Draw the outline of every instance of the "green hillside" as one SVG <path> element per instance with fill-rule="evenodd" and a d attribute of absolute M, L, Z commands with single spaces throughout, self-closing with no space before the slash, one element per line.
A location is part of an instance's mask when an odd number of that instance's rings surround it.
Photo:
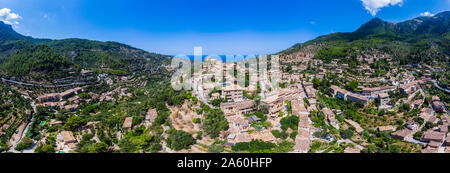
<path fill-rule="evenodd" d="M 313 40 L 303 43 L 297 44 L 279 54 L 289 54 L 297 52 L 308 46 L 314 46 L 318 47 L 316 57 L 323 60 L 328 61 L 335 58 L 349 58 L 354 57 L 359 54 L 369 54 L 375 51 L 378 51 L 392 55 L 401 64 L 421 63 L 435 61 L 444 62 L 448 62 L 448 58 L 450 54 L 450 12 L 446 11 L 438 14 L 432 17 L 420 17 L 410 20 L 398 23 L 387 22 L 377 18 L 375 18 L 364 24 L 354 32 L 346 33 L 337 33 L 321 36 Z"/>
<path fill-rule="evenodd" d="M 2 73 L 13 76 L 23 76 L 28 75 L 34 78 L 53 78 L 64 77 L 68 74 L 69 70 L 75 70 L 77 67 L 73 62 L 66 58 L 62 56 L 49 47 L 44 45 L 39 45 L 35 46 L 29 46 L 25 48 L 21 49 L 16 53 L 10 56 L 5 62 L 1 64 L 0 68 L 2 71 Z"/>
<path fill-rule="evenodd" d="M 0 70 L 3 75 L 12 76 L 38 78 L 43 75 L 48 79 L 52 79 L 67 76 L 69 71 L 77 72 L 80 68 L 91 69 L 98 72 L 105 72 L 117 75 L 123 75 L 130 74 L 134 72 L 144 72 L 157 75 L 157 71 L 162 76 L 166 76 L 167 71 L 162 65 L 168 65 L 171 57 L 152 53 L 123 44 L 115 42 L 104 42 L 81 39 L 65 39 L 61 40 L 39 39 L 24 36 L 14 31 L 11 26 L 0 22 Z"/>

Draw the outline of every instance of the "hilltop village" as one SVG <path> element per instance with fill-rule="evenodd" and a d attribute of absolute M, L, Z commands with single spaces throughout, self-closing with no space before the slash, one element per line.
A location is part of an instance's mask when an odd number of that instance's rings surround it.
<path fill-rule="evenodd" d="M 277 91 L 271 89 L 270 81 L 261 79 L 256 73 L 252 78 L 248 74 L 249 66 L 242 67 L 210 58 L 206 60 L 210 65 L 204 66 L 192 74 L 193 89 L 189 91 L 178 91 L 174 102 L 163 105 L 150 97 L 157 97 L 157 90 L 148 86 L 144 76 L 137 74 L 122 76 L 104 74 L 96 74 L 89 70 L 82 70 L 83 77 L 91 78 L 90 83 L 38 89 L 34 86 L 8 79 L 3 79 L 3 91 L 27 104 L 16 114 L 23 114 L 20 119 L 13 116 L 1 119 L 12 123 L 2 125 L 0 133 L 10 136 L 4 147 L 4 151 L 17 152 L 160 152 L 268 152 L 321 153 L 404 152 L 439 153 L 450 152 L 448 130 L 450 119 L 448 115 L 448 89 L 440 87 L 433 77 L 433 73 L 440 73 L 443 69 L 436 65 L 415 65 L 394 67 L 382 75 L 378 74 L 379 70 L 372 64 L 381 61 L 389 62 L 389 56 L 372 57 L 361 60 L 369 63 L 362 65 L 347 65 L 336 59 L 327 64 L 306 54 L 300 54 L 295 56 L 280 56 L 280 71 L 270 71 L 279 74 Z M 239 71 L 248 76 L 244 86 L 237 85 L 238 76 L 228 75 L 219 81 L 211 80 L 220 69 L 225 73 Z M 11 104 L 14 100 L 10 99 L 3 104 Z M 250 143 L 257 148 L 247 148 Z M 248 84 L 257 82 L 256 86 Z"/>
<path fill-rule="evenodd" d="M 174 57 L 150 53 L 117 42 L 103 42 L 78 39 L 52 40 L 40 40 L 18 34 L 8 25 L 0 23 L 0 43 L 7 46 L 0 51 L 0 152 L 5 153 L 223 153 L 450 153 L 449 112 L 448 28 L 449 11 L 430 17 L 421 17 L 402 23 L 392 23 L 376 18 L 363 25 L 357 31 L 350 33 L 334 33 L 300 44 L 266 58 L 262 56 L 236 61 L 224 61 L 208 56 L 202 63 L 187 59 L 173 62 Z M 190 87 L 174 88 L 173 84 L 177 82 Z M 182 69 L 180 64 L 189 64 L 193 69 Z M 419 26 L 432 28 L 416 31 Z M 421 26 L 429 22 L 436 25 Z M 170 78 L 175 74 L 180 78 Z"/>
<path fill-rule="evenodd" d="M 176 103 L 162 105 L 150 97 L 157 97 L 157 90 L 148 86 L 144 76 L 136 74 L 125 76 L 102 74 L 96 74 L 88 70 L 82 70 L 83 76 L 95 79 L 89 83 L 39 89 L 34 86 L 3 79 L 3 92 L 7 92 L 5 104 L 12 104 L 15 99 L 24 104 L 23 109 L 1 120 L 6 123 L 1 127 L 2 136 L 10 136 L 4 145 L 5 151 L 16 152 L 99 152 L 115 151 L 128 152 L 289 152 L 303 153 L 314 152 L 318 153 L 407 152 L 444 153 L 450 150 L 447 146 L 449 141 L 448 130 L 450 119 L 448 115 L 448 89 L 441 88 L 432 75 L 443 70 L 437 65 L 415 65 L 394 67 L 381 76 L 371 63 L 357 66 L 345 64 L 337 60 L 326 63 L 306 55 L 280 56 L 280 71 L 271 73 L 279 73 L 278 90 L 272 90 L 269 82 L 260 78 L 256 73 L 254 77 L 248 77 L 245 86 L 237 85 L 237 76 L 229 75 L 220 81 L 210 80 L 218 70 L 225 69 L 224 73 L 236 71 L 248 74 L 248 67 L 241 68 L 234 63 L 226 63 L 211 58 L 206 60 L 210 64 L 193 73 L 191 81 L 194 85 L 193 90 L 177 92 L 179 96 L 175 96 Z M 388 57 L 365 59 L 361 61 L 389 61 L 389 56 Z M 144 140 L 146 148 L 139 149 L 139 140 Z M 258 148 L 248 148 L 246 143 L 251 143 Z M 131 145 L 129 150 L 123 150 L 127 145 Z M 257 82 L 256 87 L 248 83 Z"/>
<path fill-rule="evenodd" d="M 449 119 L 445 104 L 435 93 L 448 94 L 448 90 L 439 87 L 432 78 L 432 72 L 438 72 L 444 70 L 427 65 L 415 65 L 402 67 L 391 70 L 382 76 L 375 74 L 376 70 L 367 65 L 349 68 L 349 64 L 343 64 L 336 60 L 326 65 L 320 60 L 316 60 L 311 57 L 288 56 L 281 59 L 283 71 L 279 80 L 280 88 L 277 94 L 271 94 L 270 90 L 264 92 L 267 97 L 263 99 L 258 98 L 257 94 L 261 88 L 240 86 L 232 82 L 224 85 L 221 90 L 214 89 L 219 82 L 204 83 L 195 89 L 194 95 L 208 103 L 222 110 L 230 125 L 229 129 L 223 136 L 229 146 L 254 140 L 273 143 L 281 143 L 285 141 L 290 141 L 294 144 L 292 152 L 360 152 L 363 150 L 378 149 L 374 141 L 397 144 L 392 147 L 399 152 L 449 152 L 446 147 Z M 193 74 L 205 78 L 209 72 L 220 71 L 224 65 L 220 60 L 209 59 L 213 64 L 212 68 L 203 70 Z M 371 62 L 381 59 L 389 61 L 388 57 L 381 56 L 381 58 L 368 58 L 360 60 Z M 236 69 L 245 73 L 246 69 Z M 262 81 L 258 86 L 265 85 Z M 199 77 L 192 80 L 201 80 Z M 416 76 L 420 73 L 421 77 Z"/>

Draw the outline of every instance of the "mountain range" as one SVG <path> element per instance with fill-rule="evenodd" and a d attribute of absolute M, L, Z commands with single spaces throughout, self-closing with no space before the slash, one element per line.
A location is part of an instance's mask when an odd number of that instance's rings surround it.
<path fill-rule="evenodd" d="M 18 33 L 9 25 L 0 22 L 0 74 L 7 76 L 24 76 L 32 74 L 35 79 L 41 76 L 52 75 L 52 78 L 65 77 L 67 71 L 77 71 L 81 68 L 100 70 L 119 75 L 129 74 L 135 72 L 147 72 L 157 75 L 164 75 L 164 66 L 169 64 L 171 57 L 149 52 L 116 42 L 105 42 L 74 38 L 58 40 L 46 39 L 39 39 L 22 35 Z M 337 33 L 321 36 L 313 40 L 297 44 L 278 54 L 288 55 L 308 52 L 315 57 L 326 61 L 336 58 L 345 58 L 354 60 L 357 56 L 383 53 L 391 56 L 401 64 L 405 64 L 438 61 L 448 63 L 448 58 L 450 54 L 450 10 L 430 17 L 420 17 L 402 22 L 396 23 L 384 21 L 379 18 L 375 18 L 364 24 L 354 32 L 344 33 Z"/>
<path fill-rule="evenodd" d="M 80 68 L 99 70 L 105 71 L 109 73 L 121 75 L 128 74 L 135 72 L 148 72 L 157 75 L 159 73 L 163 74 L 166 69 L 161 65 L 168 65 L 172 56 L 163 55 L 152 53 L 123 44 L 115 42 L 105 42 L 74 38 L 58 40 L 46 39 L 40 39 L 24 36 L 18 33 L 9 25 L 0 22 L 0 70 L 2 75 L 18 77 L 33 74 L 32 78 L 43 78 L 39 76 L 46 76 L 51 75 L 50 79 L 54 78 L 65 77 L 68 71 L 78 72 Z"/>
<path fill-rule="evenodd" d="M 308 51 L 316 55 L 319 53 L 321 54 L 317 57 L 326 59 L 333 56 L 333 51 L 327 52 L 323 51 L 333 49 L 336 55 L 343 55 L 342 58 L 347 58 L 350 56 L 355 56 L 356 52 L 368 54 L 372 54 L 374 50 L 392 55 L 397 60 L 402 64 L 426 62 L 434 60 L 448 62 L 448 58 L 450 54 L 450 11 L 446 11 L 429 17 L 420 17 L 402 22 L 396 23 L 384 21 L 379 18 L 375 18 L 364 24 L 354 32 L 347 32 L 333 33 L 328 35 L 320 36 L 313 40 L 297 44 L 290 48 L 279 53 L 286 55 L 304 51 Z"/>

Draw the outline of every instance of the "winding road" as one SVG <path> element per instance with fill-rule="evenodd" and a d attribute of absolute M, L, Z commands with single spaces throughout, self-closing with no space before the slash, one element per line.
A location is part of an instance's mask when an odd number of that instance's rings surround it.
<path fill-rule="evenodd" d="M 8 82 L 20 85 L 31 86 L 35 87 L 38 86 L 38 87 L 51 88 L 62 87 L 78 85 L 84 85 L 88 83 L 84 82 L 73 82 L 69 84 L 54 85 L 38 84 L 29 83 L 21 82 L 13 80 L 5 79 L 6 78 L 1 78 L 2 81 Z"/>
<path fill-rule="evenodd" d="M 447 93 L 450 93 L 450 89 L 444 88 L 443 88 L 440 86 L 438 84 L 436 80 L 433 80 L 434 86 L 443 91 Z"/>
<path fill-rule="evenodd" d="M 22 151 L 19 151 L 15 150 L 15 148 L 21 141 L 26 135 L 26 134 L 29 129 L 29 128 L 34 121 L 34 116 L 33 114 L 37 112 L 37 110 L 35 102 L 34 101 L 30 103 L 33 109 L 33 112 L 32 117 L 29 123 L 27 124 L 25 129 L 23 130 L 22 135 L 19 140 L 18 140 L 15 142 L 13 142 L 9 150 L 9 152 L 18 153 L 34 153 L 34 149 L 36 145 L 36 143 L 31 147 L 21 152 Z"/>

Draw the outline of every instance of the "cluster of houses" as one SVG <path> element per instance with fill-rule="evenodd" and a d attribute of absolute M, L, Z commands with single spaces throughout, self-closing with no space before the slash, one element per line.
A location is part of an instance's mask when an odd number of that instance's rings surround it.
<path fill-rule="evenodd" d="M 442 114 L 440 118 L 437 117 L 437 115 L 433 109 L 427 108 L 423 108 L 419 113 L 419 118 L 426 123 L 438 124 L 436 127 L 429 129 L 422 134 L 420 141 L 426 148 L 421 151 L 424 153 L 434 153 L 438 152 L 439 148 L 446 146 L 445 152 L 450 152 L 450 141 L 448 133 L 448 128 L 450 125 L 450 117 L 446 114 Z M 391 134 L 395 138 L 402 140 L 409 141 L 407 140 L 412 140 L 412 136 L 417 132 L 421 130 L 422 126 L 417 122 L 413 120 L 409 120 L 406 124 L 406 128 L 397 131 Z"/>
<path fill-rule="evenodd" d="M 339 129 L 339 125 L 337 119 L 336 121 L 335 115 L 333 111 L 327 108 L 323 108 L 321 111 L 325 116 L 328 123 L 337 129 Z"/>
<path fill-rule="evenodd" d="M 380 94 L 384 94 L 390 91 L 393 91 L 397 88 L 394 86 L 381 86 L 383 87 L 367 88 L 363 88 L 361 91 L 361 95 L 366 96 L 376 96 Z"/>
<path fill-rule="evenodd" d="M 66 99 L 82 92 L 82 88 L 78 87 L 76 88 L 70 89 L 61 93 L 54 93 L 46 94 L 42 95 L 37 98 L 40 103 L 49 102 L 55 102 L 59 101 L 63 99 Z"/>
<path fill-rule="evenodd" d="M 371 102 L 372 101 L 368 98 L 364 96 L 354 93 L 351 92 L 344 89 L 339 88 L 338 86 L 332 85 L 329 89 L 329 94 L 333 97 L 335 97 L 339 99 L 355 102 L 360 103 L 365 106 L 368 106 Z"/>
<path fill-rule="evenodd" d="M 117 94 L 119 100 L 125 97 L 131 97 L 132 95 L 132 93 L 128 93 L 128 88 L 125 88 L 119 87 L 115 89 L 114 90 L 103 93 L 99 96 L 98 97 L 100 102 L 109 101 L 116 101 L 116 98 L 114 96 Z"/>
<path fill-rule="evenodd" d="M 431 101 L 432 107 L 436 112 L 444 111 L 443 110 L 444 107 L 443 104 L 438 96 L 433 96 Z"/>
<path fill-rule="evenodd" d="M 300 74 L 298 73 L 291 74 L 289 73 L 282 73 L 281 76 L 281 81 L 279 82 L 283 83 L 287 83 L 296 82 L 294 83 L 300 82 Z"/>
<path fill-rule="evenodd" d="M 71 89 L 65 91 L 61 93 L 55 93 L 45 94 L 37 97 L 38 102 L 37 106 L 42 106 L 50 108 L 56 108 L 65 109 L 71 111 L 75 111 L 79 107 L 78 103 L 79 101 L 79 97 L 75 95 L 82 93 L 83 89 L 79 87 Z M 67 100 L 72 103 L 68 105 L 66 101 L 62 100 Z"/>
<path fill-rule="evenodd" d="M 234 97 L 229 102 L 223 103 L 220 106 L 226 117 L 229 122 L 228 134 L 226 137 L 229 142 L 229 145 L 239 142 L 248 142 L 254 139 L 259 139 L 268 142 L 274 142 L 276 139 L 271 132 L 271 130 L 280 130 L 280 126 L 281 114 L 287 114 L 287 108 L 286 101 L 290 101 L 293 116 L 294 115 L 299 116 L 300 120 L 298 135 L 296 138 L 295 152 L 308 152 L 310 145 L 311 128 L 309 117 L 309 110 L 305 109 L 305 104 L 302 98 L 306 98 L 306 94 L 301 84 L 289 84 L 287 88 L 282 88 L 275 92 L 275 91 L 267 93 L 265 98 L 261 100 L 261 105 L 268 108 L 268 120 L 273 126 L 268 129 L 254 130 L 253 133 L 247 133 L 252 129 L 251 124 L 255 122 L 259 122 L 262 120 L 254 115 L 247 117 L 244 115 L 254 113 L 256 110 L 256 105 L 255 101 L 246 99 L 240 94 L 236 93 L 243 93 L 243 88 L 235 87 L 228 87 L 233 89 L 232 90 L 228 89 L 222 90 L 222 96 Z M 337 124 L 336 120 L 330 116 L 330 120 L 333 124 Z M 305 88 L 311 89 L 313 85 L 309 85 Z"/>
<path fill-rule="evenodd" d="M 246 114 L 249 114 L 254 113 L 255 109 L 256 111 L 256 105 L 255 101 L 251 100 L 244 100 L 246 101 L 232 102 L 222 103 L 220 107 L 226 116 L 242 116 Z"/>
<path fill-rule="evenodd" d="M 155 120 L 157 118 L 158 114 L 156 109 L 149 109 L 147 112 L 147 113 L 143 122 L 141 123 L 147 128 L 151 126 Z M 133 117 L 126 117 L 122 125 L 122 129 L 126 131 L 127 130 L 131 130 L 133 127 Z"/>
<path fill-rule="evenodd" d="M 61 131 L 57 136 L 57 150 L 61 152 L 66 152 L 66 153 L 71 150 L 73 150 L 76 148 L 76 144 L 78 143 L 77 139 L 74 137 L 73 132 L 69 131 Z"/>
<path fill-rule="evenodd" d="M 354 102 L 360 103 L 365 106 L 367 106 L 375 100 L 377 100 L 380 104 L 380 109 L 387 109 L 393 107 L 390 104 L 389 106 L 390 100 L 388 92 L 397 90 L 397 86 L 384 86 L 372 88 L 361 88 L 361 91 L 359 93 L 351 92 L 347 90 L 339 88 L 338 86 L 332 85 L 329 89 L 329 94 L 333 97 Z M 408 100 L 412 99 L 420 88 L 417 81 L 413 81 L 408 83 L 403 84 L 398 87 L 400 91 L 404 94 L 408 96 Z M 422 104 L 421 101 L 415 101 L 417 102 L 411 103 L 415 108 Z"/>
<path fill-rule="evenodd" d="M 238 85 L 228 85 L 230 86 L 226 86 L 222 87 L 222 97 L 227 99 L 228 102 L 235 102 L 242 101 L 243 99 L 243 92 L 244 88 L 243 88 Z"/>
<path fill-rule="evenodd" d="M 317 94 L 317 90 L 314 88 L 312 83 L 310 82 L 308 82 L 304 81 L 303 84 L 304 91 L 307 97 L 310 98 L 315 98 L 317 97 L 316 92 Z"/>
<path fill-rule="evenodd" d="M 61 132 L 57 134 L 57 139 L 56 143 L 57 147 L 56 150 L 61 153 L 66 153 L 76 149 L 76 146 L 80 140 L 79 136 L 78 134 L 78 138 L 74 135 L 72 131 L 61 131 Z M 156 109 L 149 109 L 145 117 L 145 119 L 142 123 L 144 126 L 149 127 L 154 121 L 158 115 Z M 133 117 L 126 117 L 122 126 L 122 130 L 126 131 L 127 130 L 131 130 L 133 127 Z M 98 129 L 97 128 L 96 124 L 100 123 L 98 121 L 96 122 L 89 122 L 79 129 L 84 133 L 92 133 L 90 129 L 91 125 L 94 129 Z M 53 119 L 50 121 L 50 125 L 63 124 L 63 123 L 64 122 Z M 122 132 L 118 132 L 118 134 L 119 140 L 122 136 Z M 97 140 L 98 142 L 98 139 L 94 139 Z M 96 138 L 95 135 L 94 138 Z"/>
<path fill-rule="evenodd" d="M 246 115 L 252 114 L 257 110 L 256 103 L 254 100 L 247 99 L 243 94 L 244 90 L 248 92 L 255 91 L 251 88 L 247 87 L 242 87 L 236 84 L 228 84 L 221 87 L 221 93 L 214 93 L 210 94 L 209 100 L 221 98 L 222 99 L 226 99 L 226 102 L 221 103 L 220 107 L 229 123 L 229 128 L 226 135 L 224 136 L 228 141 L 228 146 L 238 142 L 248 142 L 254 139 L 259 139 L 268 142 L 273 142 L 277 140 L 271 132 L 271 130 L 280 128 L 280 114 L 282 113 L 287 114 L 287 108 L 286 101 L 291 101 L 292 110 L 300 110 L 301 107 L 302 116 L 300 117 L 302 122 L 308 124 L 308 119 L 309 111 L 304 107 L 303 96 L 305 95 L 303 87 L 301 84 L 289 84 L 287 88 L 283 88 L 265 93 L 265 97 L 261 100 L 260 105 L 268 108 L 268 121 L 274 125 L 267 129 L 253 130 L 252 123 L 259 122 L 262 120 L 254 115 L 246 117 Z M 282 77 L 287 82 L 294 81 L 300 81 L 300 75 L 295 75 L 283 74 Z M 316 90 L 313 88 L 311 83 L 306 87 L 309 97 L 315 97 Z M 304 143 L 306 152 L 309 150 L 309 138 L 307 138 Z M 299 134 L 309 137 L 309 128 L 305 126 L 308 130 Z M 207 90 L 208 86 L 204 84 L 202 89 Z M 235 79 L 231 79 L 232 82 Z M 265 85 L 263 88 L 267 88 Z M 251 133 L 248 131 L 254 131 Z"/>
<path fill-rule="evenodd" d="M 309 53 L 301 51 L 296 54 L 285 55 L 280 57 L 282 70 L 288 68 L 295 73 L 291 73 L 285 72 L 281 74 L 280 83 L 285 83 L 288 88 L 276 90 L 277 92 L 268 91 L 264 92 L 265 97 L 261 100 L 260 104 L 268 108 L 268 119 L 274 126 L 270 129 L 248 133 L 251 128 L 252 123 L 261 121 L 258 117 L 254 116 L 245 117 L 245 115 L 254 113 L 257 109 L 255 101 L 247 99 L 243 94 L 243 91 L 252 92 L 255 88 L 244 87 L 234 84 L 224 83 L 220 93 L 197 92 L 196 94 L 209 95 L 207 100 L 222 99 L 226 99 L 226 103 L 221 103 L 220 107 L 224 113 L 231 126 L 225 135 L 231 145 L 235 142 L 247 142 L 253 139 L 261 139 L 264 141 L 272 141 L 277 140 L 270 134 L 270 130 L 275 129 L 279 128 L 279 121 L 281 113 L 286 113 L 287 109 L 286 101 L 290 101 L 292 113 L 299 116 L 300 120 L 298 132 L 296 139 L 295 152 L 308 152 L 311 141 L 311 133 L 313 128 L 308 117 L 310 110 L 316 109 L 317 90 L 313 86 L 310 80 L 315 77 L 321 79 L 325 77 L 326 72 L 330 72 L 338 75 L 343 78 L 343 72 L 350 69 L 349 64 L 342 64 L 338 65 L 339 61 L 335 60 L 328 64 L 324 64 L 319 60 L 312 59 L 315 53 Z M 365 74 L 365 77 L 357 76 L 350 74 L 345 76 L 352 76 L 366 86 L 379 86 L 377 87 L 358 87 L 359 92 L 354 92 L 346 90 L 334 85 L 329 88 L 329 94 L 333 97 L 352 102 L 360 103 L 366 107 L 376 100 L 380 103 L 379 109 L 390 109 L 393 105 L 390 97 L 389 92 L 398 90 L 408 96 L 408 101 L 415 96 L 424 82 L 430 80 L 427 75 L 421 80 L 416 80 L 414 76 L 405 72 L 399 73 L 397 78 L 391 76 L 397 73 L 397 69 L 392 70 L 386 75 L 387 79 L 380 77 L 371 76 L 376 71 L 367 65 L 362 65 L 353 70 Z M 393 131 L 392 136 L 406 139 L 419 129 L 420 125 L 416 122 L 411 120 L 406 123 L 406 127 L 397 131 L 397 126 L 380 126 L 375 128 L 380 131 Z M 211 62 L 211 66 L 198 72 L 193 76 L 198 76 L 199 80 L 205 78 L 213 78 L 215 74 L 209 73 L 218 69 L 223 69 L 227 72 L 233 71 L 236 66 L 228 65 L 224 66 L 220 61 L 215 60 Z M 327 108 L 319 109 L 325 116 L 327 123 L 339 129 L 339 124 L 336 118 L 338 110 L 331 110 Z M 364 130 L 357 122 L 350 120 L 345 120 L 346 123 L 354 127 L 357 133 L 361 134 Z M 303 78 L 310 79 L 302 82 L 302 75 L 296 72 L 312 68 L 320 71 L 316 74 L 303 74 Z M 440 110 L 443 106 L 438 98 L 433 97 L 432 103 L 434 111 Z M 203 83 L 202 88 L 205 91 L 209 91 L 218 85 L 217 81 L 212 83 Z M 419 108 L 424 103 L 424 99 L 410 101 L 412 107 Z M 359 58 L 368 59 L 390 58 L 386 55 Z M 360 149 L 346 148 L 344 152 L 349 153 L 359 152 Z M 429 110 L 421 110 L 423 116 L 430 114 Z M 426 141 L 431 133 L 424 133 L 424 140 Z M 426 120 L 436 122 L 436 116 Z M 232 76 L 225 81 L 235 81 L 234 77 Z M 242 72 L 246 69 L 238 68 L 237 70 Z M 259 79 L 252 75 L 251 79 Z M 261 88 L 265 88 L 263 83 Z"/>

